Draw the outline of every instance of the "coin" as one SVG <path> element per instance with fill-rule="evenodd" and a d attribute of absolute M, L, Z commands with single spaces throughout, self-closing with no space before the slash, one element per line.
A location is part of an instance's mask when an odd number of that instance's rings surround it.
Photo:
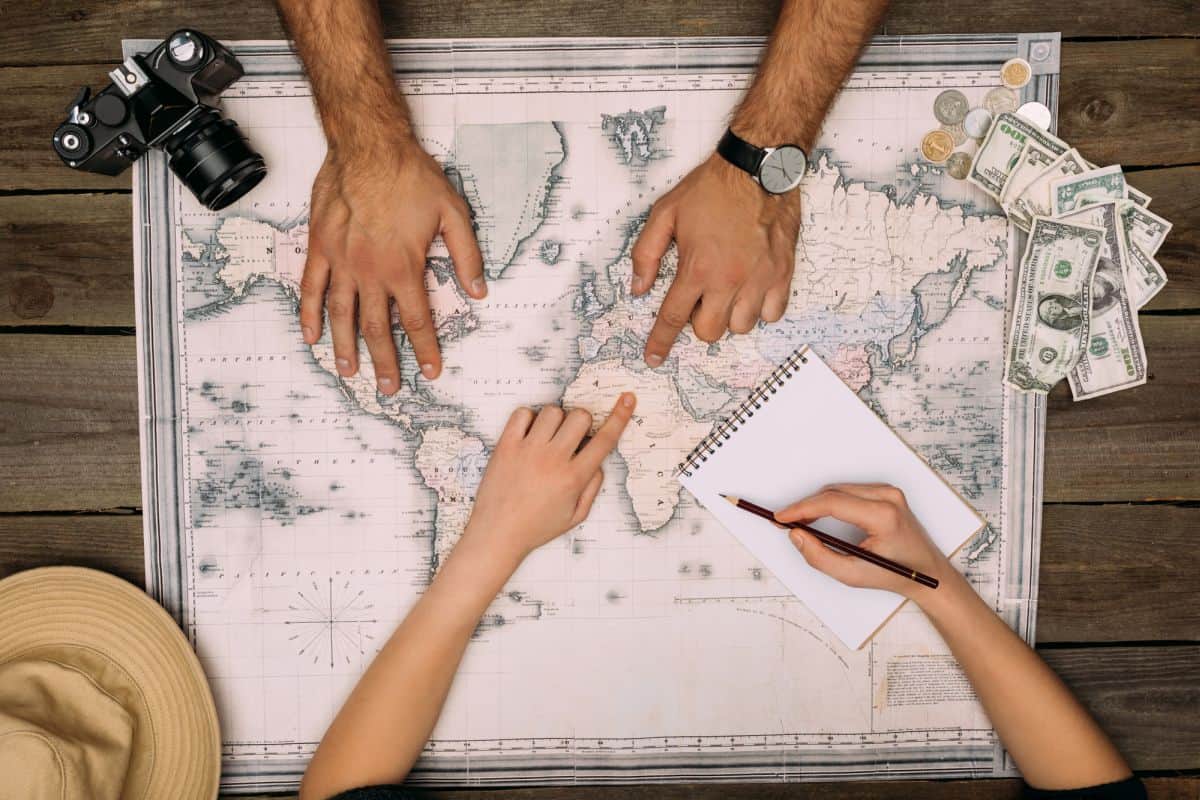
<path fill-rule="evenodd" d="M 948 157 L 946 168 L 947 173 L 952 177 L 959 180 L 965 179 L 970 171 L 972 160 L 971 156 L 965 152 L 954 152 Z"/>
<path fill-rule="evenodd" d="M 994 116 L 1004 113 L 1015 111 L 1019 103 L 1019 97 L 1015 91 L 1006 87 L 995 87 L 986 94 L 982 106 Z"/>
<path fill-rule="evenodd" d="M 924 158 L 933 163 L 943 163 L 954 149 L 954 143 L 950 134 L 943 130 L 935 129 L 925 135 L 921 143 L 921 151 Z"/>
<path fill-rule="evenodd" d="M 986 135 L 992 124 L 993 116 L 986 108 L 974 108 L 967 115 L 963 122 L 963 127 L 966 134 L 971 137 L 977 139 L 981 139 Z"/>
<path fill-rule="evenodd" d="M 1016 114 L 1022 117 L 1037 126 L 1048 131 L 1052 118 L 1051 112 L 1049 108 L 1040 102 L 1032 101 L 1022 105 L 1016 110 Z"/>
<path fill-rule="evenodd" d="M 933 107 L 934 115 L 940 123 L 952 125 L 961 122 L 964 118 L 969 108 L 969 102 L 963 93 L 953 88 L 942 92 L 935 99 Z"/>
<path fill-rule="evenodd" d="M 967 135 L 964 129 L 963 123 L 958 123 L 953 125 L 942 125 L 940 128 L 950 134 L 956 146 L 966 143 Z"/>
<path fill-rule="evenodd" d="M 1031 78 L 1032 73 L 1030 64 L 1024 59 L 1018 57 L 1009 60 L 1002 65 L 1000 72 L 1001 81 L 1005 87 L 1012 89 L 1019 89 L 1028 84 Z"/>

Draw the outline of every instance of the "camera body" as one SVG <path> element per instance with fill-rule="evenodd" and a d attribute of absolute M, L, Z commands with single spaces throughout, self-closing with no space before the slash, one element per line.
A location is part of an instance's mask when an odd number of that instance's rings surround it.
<path fill-rule="evenodd" d="M 147 54 L 131 56 L 109 73 L 112 83 L 93 96 L 89 87 L 82 87 L 67 110 L 68 119 L 56 129 L 51 143 L 63 162 L 72 168 L 117 176 L 151 148 L 160 148 L 168 154 L 168 165 L 208 209 L 219 210 L 238 200 L 266 176 L 266 165 L 232 119 L 223 118 L 216 105 L 220 94 L 245 73 L 233 54 L 214 39 L 196 30 L 179 29 Z"/>

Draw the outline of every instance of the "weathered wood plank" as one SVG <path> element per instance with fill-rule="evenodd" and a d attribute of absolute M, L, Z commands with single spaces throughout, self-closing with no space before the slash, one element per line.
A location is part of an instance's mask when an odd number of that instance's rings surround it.
<path fill-rule="evenodd" d="M 9 335 L 0 337 L 0 448 L 0 511 L 81 510 L 141 506 L 136 391 L 135 338 L 126 336 Z"/>
<path fill-rule="evenodd" d="M 0 412 L 0 511 L 73 510 L 136 506 L 140 504 L 134 349 L 133 337 L 0 335 Z M 1142 320 L 1152 378 L 1146 386 L 1075 404 L 1064 384 L 1051 395 L 1046 445 L 1045 498 L 1049 502 L 1200 500 L 1200 370 L 1200 326 L 1195 318 L 1145 316 Z"/>
<path fill-rule="evenodd" d="M 142 517 L 140 513 L 118 513 L 113 514 L 38 515 L 34 516 L 0 516 L 0 578 L 24 570 L 42 566 L 59 565 L 85 566 L 115 574 L 144 588 L 144 571 Z"/>
<path fill-rule="evenodd" d="M 1147 352 L 1150 379 L 1144 386 L 1081 402 L 1072 402 L 1065 380 L 1050 394 L 1045 448 L 1045 499 L 1051 502 L 1168 500 L 1195 499 L 1200 488 L 1200 374 L 1196 367 L 1200 354 L 1200 322 L 1196 318 L 1143 316 L 1140 321 Z"/>
<path fill-rule="evenodd" d="M 115 194 L 89 194 L 0 197 L 0 223 L 5 246 L 0 249 L 0 326 L 23 325 L 134 326 L 130 196 Z M 1171 281 L 1146 310 L 1200 309 L 1200 191 L 1200 166 L 1144 170 L 1133 175 L 1135 184 L 1155 197 L 1153 208 L 1176 224 L 1158 256 Z"/>
<path fill-rule="evenodd" d="M 1062 58 L 1061 133 L 1091 159 L 1101 163 L 1119 162 L 1125 165 L 1170 165 L 1200 162 L 1200 40 L 1171 39 L 1110 42 L 1064 43 Z M 49 138 L 76 86 L 105 84 L 108 63 L 91 65 L 0 69 L 0 140 L 6 143 L 0 154 L 0 189 L 108 189 L 129 187 L 128 174 L 115 178 L 74 171 L 64 167 L 49 146 Z M 115 60 L 116 44 L 103 61 Z M 516 14 L 525 20 L 537 15 Z M 640 28 L 630 33 L 647 33 Z"/>
<path fill-rule="evenodd" d="M 1200 564 L 1200 508 L 1163 505 L 1083 505 L 1065 504 L 1044 506 L 1036 630 L 1038 643 L 1173 640 L 1200 641 L 1200 605 L 1195 602 Z"/>
<path fill-rule="evenodd" d="M 1058 134 L 1096 164 L 1170 165 L 1200 161 L 1200 40 L 1172 40 L 1104 42 L 1069 42 L 1063 44 Z"/>
<path fill-rule="evenodd" d="M 601 36 L 762 35 L 771 30 L 779 2 L 729 4 L 711 0 L 676 3 L 645 4 L 627 0 L 565 0 L 532 4 L 514 0 L 467 0 L 447 4 L 436 0 L 389 1 L 382 4 L 386 34 L 393 37 Z M 5 9 L 5 25 L 0 34 L 0 48 L 5 64 L 79 63 L 115 60 L 122 37 L 159 37 L 182 25 L 196 25 L 217 38 L 281 38 L 285 34 L 269 2 L 232 5 L 220 0 L 196 0 L 184 6 L 145 0 L 131 0 L 118 6 L 96 0 L 52 0 L 17 4 Z M 1012 0 L 981 13 L 977 7 L 929 0 L 895 0 L 882 27 L 889 34 L 1034 31 L 1061 31 L 1074 36 L 1136 35 L 1186 35 L 1200 33 L 1200 12 L 1188 0 L 1116 0 L 1103 6 Z"/>
<path fill-rule="evenodd" d="M 974 800 L 1018 800 L 1022 795 L 1022 783 L 1017 779 L 998 780 L 946 781 L 878 781 L 835 783 L 749 784 L 685 784 L 588 787 L 583 786 L 528 789 L 431 791 L 422 793 L 438 800 L 910 800 L 917 797 L 926 800 L 958 800 L 968 797 Z M 1178 777 L 1162 778 L 1144 778 L 1150 797 L 1160 800 L 1195 800 L 1200 794 L 1200 778 Z M 222 800 L 296 800 L 293 793 L 248 796 L 221 795 Z"/>
<path fill-rule="evenodd" d="M 90 194 L 16 197 L 0 197 L 0 220 L 5 245 L 0 250 L 0 325 L 32 325 L 134 326 L 134 309 L 131 225 L 131 201 L 129 195 Z"/>

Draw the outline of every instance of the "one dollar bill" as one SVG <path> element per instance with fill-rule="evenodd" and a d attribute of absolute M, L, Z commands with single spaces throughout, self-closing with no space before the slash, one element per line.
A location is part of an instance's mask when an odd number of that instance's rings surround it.
<path fill-rule="evenodd" d="M 1065 215 L 1089 205 L 1099 204 L 1109 200 L 1125 200 L 1128 195 L 1123 172 L 1118 164 L 1058 179 L 1051 184 L 1051 190 L 1053 201 L 1053 209 L 1055 216 Z"/>
<path fill-rule="evenodd" d="M 1126 201 L 1110 201 L 1105 203 L 1089 206 L 1060 218 L 1064 221 L 1095 226 L 1103 229 L 1103 242 L 1092 280 L 1087 347 L 1082 350 L 1077 364 L 1068 377 L 1074 400 L 1083 400 L 1144 384 L 1147 378 L 1147 363 L 1135 305 L 1128 290 L 1130 273 L 1123 226 L 1118 207 Z"/>
<path fill-rule="evenodd" d="M 1004 377 L 1009 384 L 1023 391 L 1046 393 L 1075 367 L 1084 344 L 1088 341 L 1091 283 L 1103 244 L 1103 229 L 1094 226 L 1071 223 L 1035 216 L 1022 261 L 1011 325 Z"/>

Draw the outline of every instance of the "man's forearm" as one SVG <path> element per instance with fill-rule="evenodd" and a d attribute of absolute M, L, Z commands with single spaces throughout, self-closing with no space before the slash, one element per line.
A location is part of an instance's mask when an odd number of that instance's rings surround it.
<path fill-rule="evenodd" d="M 753 84 L 735 113 L 731 126 L 736 133 L 760 147 L 789 142 L 811 150 L 829 107 L 864 46 L 877 27 L 887 5 L 887 0 L 784 0 L 780 15 Z"/>
<path fill-rule="evenodd" d="M 383 36 L 376 0 L 277 0 L 281 15 L 307 71 L 326 136 L 331 146 L 369 145 L 381 131 L 402 135 L 411 133 L 407 104 L 395 84 Z"/>

